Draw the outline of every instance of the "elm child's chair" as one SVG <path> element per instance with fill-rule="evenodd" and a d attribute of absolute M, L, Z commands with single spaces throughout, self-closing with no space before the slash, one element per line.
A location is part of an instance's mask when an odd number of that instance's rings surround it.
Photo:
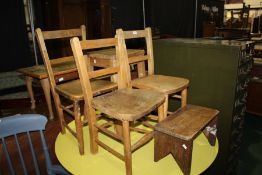
<path fill-rule="evenodd" d="M 131 78 L 130 77 L 130 73 L 127 55 L 124 51 L 124 40 L 120 40 L 117 38 L 113 38 L 94 40 L 89 40 L 81 41 L 77 38 L 71 39 L 71 44 L 81 83 L 85 101 L 85 107 L 89 121 L 89 126 L 91 146 L 91 153 L 96 154 L 98 151 L 98 146 L 100 146 L 125 162 L 126 172 L 127 175 L 132 175 L 132 152 L 133 152 L 143 146 L 153 138 L 153 130 L 134 127 L 139 124 L 138 120 L 146 116 L 151 112 L 158 108 L 158 117 L 160 121 L 164 118 L 163 103 L 165 98 L 163 93 L 152 89 L 132 89 L 130 85 Z M 82 50 L 98 49 L 107 47 L 113 47 L 116 52 L 116 64 L 112 67 L 110 67 L 93 71 L 88 71 Z M 90 83 L 93 78 L 103 77 L 107 75 L 117 75 L 117 80 L 118 90 L 94 97 L 93 94 L 93 90 Z M 109 145 L 107 141 L 99 137 L 99 133 L 106 133 L 104 134 L 123 144 L 124 151 L 121 153 L 117 151 Z M 138 132 L 143 133 L 140 139 L 134 143 L 131 143 L 131 139 L 134 132 Z M 95 112 L 96 110 L 100 111 L 102 115 L 99 120 Z M 105 118 L 103 123 L 102 117 Z"/>
<path fill-rule="evenodd" d="M 80 154 L 83 155 L 84 153 L 83 125 L 87 123 L 87 116 L 84 115 L 84 119 L 81 119 L 80 106 L 80 102 L 84 100 L 83 94 L 81 86 L 77 72 L 75 62 L 73 56 L 69 56 L 60 58 L 56 58 L 50 59 L 49 56 L 48 51 L 46 47 L 45 40 L 68 39 L 68 43 L 71 37 L 81 37 L 82 41 L 86 39 L 86 32 L 85 27 L 83 24 L 80 28 L 76 29 L 59 30 L 49 31 L 43 31 L 39 28 L 36 29 L 36 35 L 41 54 L 44 61 L 45 66 L 48 76 L 56 108 L 61 126 L 62 134 L 66 132 L 66 128 L 77 138 L 79 149 Z M 109 81 L 103 80 L 96 80 L 92 82 L 93 94 L 99 94 L 105 91 L 110 91 L 116 88 L 116 84 Z M 75 130 L 72 128 L 70 128 L 64 117 L 64 112 L 66 112 L 72 116 L 75 120 Z M 72 68 L 77 75 L 72 77 L 66 73 L 72 72 Z M 89 60 L 86 58 L 87 62 Z M 60 99 L 65 99 L 63 101 Z"/>
<path fill-rule="evenodd" d="M 163 115 L 167 116 L 168 112 L 168 102 L 169 96 L 173 96 L 173 97 L 181 99 L 181 107 L 182 107 L 186 106 L 187 102 L 187 89 L 189 85 L 189 80 L 184 78 L 164 75 L 158 75 L 154 74 L 154 66 L 153 45 L 151 29 L 151 28 L 148 27 L 143 30 L 125 31 L 121 30 L 123 29 L 118 29 L 116 33 L 116 37 L 120 37 L 125 39 L 125 41 L 131 39 L 145 39 L 146 47 L 146 53 L 144 56 L 130 57 L 129 59 L 129 63 L 136 63 L 147 62 L 147 64 L 139 64 L 142 65 L 147 65 L 147 75 L 138 75 L 139 78 L 132 80 L 131 84 L 135 88 L 151 88 L 159 91 L 164 93 L 165 95 L 165 99 L 164 108 L 165 114 Z"/>

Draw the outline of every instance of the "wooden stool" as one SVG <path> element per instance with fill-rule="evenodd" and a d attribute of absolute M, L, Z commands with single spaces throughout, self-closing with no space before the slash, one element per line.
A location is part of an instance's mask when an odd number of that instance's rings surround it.
<path fill-rule="evenodd" d="M 155 137 L 154 156 L 154 161 L 156 162 L 158 161 L 170 153 L 171 153 L 177 162 L 182 171 L 186 175 L 190 175 L 191 165 L 193 141 L 198 135 L 202 131 L 207 138 L 210 144 L 214 147 L 216 140 L 216 134 L 217 116 L 220 111 L 213 109 L 199 106 L 189 105 L 184 106 L 186 107 L 181 108 L 169 116 L 164 120 L 156 125 L 154 137 Z"/>

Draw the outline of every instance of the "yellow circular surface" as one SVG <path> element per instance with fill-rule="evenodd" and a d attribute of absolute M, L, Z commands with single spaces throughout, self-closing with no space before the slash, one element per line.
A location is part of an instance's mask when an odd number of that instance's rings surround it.
<path fill-rule="evenodd" d="M 85 153 L 82 157 L 79 153 L 78 146 L 76 138 L 71 135 L 68 131 L 64 135 L 60 134 L 57 137 L 55 144 L 55 150 L 57 157 L 60 162 L 67 170 L 73 174 L 78 175 L 104 175 L 102 174 L 111 175 L 125 175 L 125 163 L 110 153 L 99 147 L 99 152 L 93 156 L 89 150 L 89 131 L 88 126 L 84 127 L 84 133 Z M 157 162 L 154 162 L 154 142 L 152 139 L 150 142 L 139 149 L 132 153 L 132 165 L 133 175 L 183 175 L 183 174 L 172 155 L 170 154 L 164 158 Z M 198 175 L 209 167 L 215 159 L 218 152 L 218 143 L 216 140 L 216 145 L 212 147 L 208 142 L 204 134 L 201 134 L 194 140 L 193 149 L 191 172 L 192 175 Z M 117 142 L 107 137 L 102 134 L 99 134 L 99 138 L 109 144 L 115 149 L 122 153 L 123 151 L 123 146 Z M 140 135 L 136 133 L 131 135 L 132 137 L 132 141 L 137 139 Z M 74 123 L 70 122 L 71 127 L 74 127 Z"/>

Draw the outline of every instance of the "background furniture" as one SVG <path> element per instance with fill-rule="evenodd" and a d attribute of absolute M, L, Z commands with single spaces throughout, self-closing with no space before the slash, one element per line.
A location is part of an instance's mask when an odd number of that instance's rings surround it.
<path fill-rule="evenodd" d="M 229 40 L 240 39 L 245 40 L 249 40 L 250 38 L 250 28 L 229 28 L 223 27 L 225 28 L 216 28 L 215 34 L 216 32 L 215 36 L 221 37 L 222 39 Z"/>
<path fill-rule="evenodd" d="M 19 72 L 23 74 L 26 78 L 26 83 L 27 89 L 31 102 L 31 109 L 35 109 L 35 99 L 32 84 L 33 79 L 37 79 L 40 81 L 42 88 L 44 92 L 46 102 L 48 107 L 49 117 L 50 120 L 54 119 L 54 115 L 52 105 L 50 91 L 50 84 L 49 82 L 47 73 L 44 65 L 39 65 L 35 66 L 23 68 L 18 69 L 17 72 Z M 66 62 L 65 64 L 61 65 L 57 65 L 54 69 L 54 74 L 56 75 L 56 79 L 57 81 L 60 79 L 66 80 L 71 79 L 78 77 L 76 70 L 75 63 L 73 62 Z M 62 74 L 65 70 L 66 72 L 67 73 L 63 74 Z"/>
<path fill-rule="evenodd" d="M 257 41 L 255 42 L 254 53 L 254 59 L 253 68 L 251 74 L 252 75 L 251 80 L 248 86 L 247 103 L 247 111 L 252 114 L 259 115 L 257 116 L 262 116 L 262 72 L 262 46 L 261 41 Z"/>
<path fill-rule="evenodd" d="M 1 169 L 0 174 L 2 170 L 7 170 L 7 166 L 9 169 L 9 173 L 12 174 L 20 173 L 27 174 L 39 174 L 44 170 L 40 170 L 37 158 L 44 155 L 45 157 L 46 168 L 45 172 L 49 174 L 69 174 L 59 165 L 53 165 L 50 158 L 47 145 L 45 140 L 44 133 L 45 128 L 47 121 L 46 117 L 41 115 L 35 114 L 27 114 L 21 115 L 17 115 L 1 118 L 0 126 L 0 130 L 1 148 L 5 156 L 1 155 Z M 36 141 L 31 138 L 31 134 L 38 134 L 38 138 L 41 143 L 42 148 L 33 147 Z M 10 154 L 8 153 L 12 148 L 12 153 L 17 153 L 15 154 Z M 8 174 L 8 171 L 4 171 L 3 174 Z M 23 147 L 20 146 L 20 143 L 23 143 Z M 16 149 L 16 152 L 13 150 Z"/>
<path fill-rule="evenodd" d="M 253 62 L 252 55 L 254 47 L 252 42 L 245 42 L 222 40 L 188 39 L 163 39 L 163 40 L 154 40 L 155 68 L 156 73 L 160 73 L 168 75 L 173 75 L 185 77 L 190 79 L 190 87 L 188 91 L 188 103 L 218 109 L 220 113 L 218 121 L 218 138 L 221 144 L 218 156 L 215 162 L 207 172 L 207 174 L 230 174 L 235 171 L 238 162 L 236 161 L 238 156 L 241 143 L 245 111 L 245 102 L 247 94 L 247 86 L 250 79 L 250 70 L 251 72 Z"/>
<path fill-rule="evenodd" d="M 232 28 L 250 28 L 251 26 L 249 22 L 249 17 L 250 5 L 245 5 L 245 3 L 243 3 L 243 5 L 241 9 L 234 9 L 230 10 L 231 16 L 231 17 L 227 22 L 227 27 Z"/>
<path fill-rule="evenodd" d="M 88 38 L 101 38 L 108 37 L 112 36 L 111 23 L 111 5 L 109 0 L 59 0 L 54 1 L 52 0 L 46 0 L 35 3 L 35 8 L 38 14 L 36 17 L 37 18 L 38 26 L 45 30 L 64 29 L 68 29 L 77 27 L 83 24 L 88 27 L 87 34 Z"/>
<path fill-rule="evenodd" d="M 125 169 L 124 164 L 121 160 L 117 158 L 107 151 L 102 149 L 95 155 L 90 154 L 88 153 L 82 156 L 78 154 L 77 143 L 71 141 L 75 139 L 71 134 L 67 132 L 64 136 L 60 133 L 56 138 L 55 145 L 55 152 L 57 157 L 59 161 L 70 173 L 80 175 L 86 175 L 88 171 L 93 175 L 109 174 L 118 175 L 123 175 L 124 169 Z M 164 158 L 158 162 L 154 162 L 154 141 L 152 140 L 142 147 L 133 154 L 133 175 L 161 175 L 159 174 L 168 175 L 184 175 L 171 155 Z M 211 147 L 207 140 L 203 134 L 200 134 L 193 143 L 192 165 L 191 169 L 191 173 L 195 175 L 200 174 L 206 170 L 215 159 L 220 145 L 219 145 L 217 141 L 215 147 Z M 118 142 L 107 138 L 109 137 L 99 131 L 99 138 L 106 141 L 106 143 L 114 148 L 120 152 L 122 151 L 122 144 Z M 84 133 L 84 142 L 89 144 L 89 130 L 88 126 L 83 127 Z M 132 142 L 136 141 L 142 136 L 136 132 L 132 132 Z M 85 143 L 85 149 L 86 151 L 90 149 L 89 145 Z M 73 126 L 75 122 L 71 122 L 69 125 Z"/>

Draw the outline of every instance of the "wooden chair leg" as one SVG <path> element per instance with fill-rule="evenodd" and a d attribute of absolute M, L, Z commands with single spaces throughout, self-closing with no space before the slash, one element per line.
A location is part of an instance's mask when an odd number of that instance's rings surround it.
<path fill-rule="evenodd" d="M 159 122 L 165 119 L 166 118 L 164 104 L 162 104 L 162 105 L 158 107 L 158 122 Z"/>
<path fill-rule="evenodd" d="M 77 101 L 75 101 L 73 105 L 74 111 L 75 124 L 76 130 L 76 135 L 78 143 L 80 155 L 83 155 L 84 153 L 84 147 L 83 132 L 81 118 L 81 116 L 79 102 Z"/>
<path fill-rule="evenodd" d="M 145 68 L 145 63 L 143 60 L 142 62 L 138 62 L 137 67 L 138 76 L 139 78 L 144 77 L 145 77 L 146 73 Z"/>
<path fill-rule="evenodd" d="M 88 120 L 89 127 L 90 139 L 90 150 L 92 154 L 96 154 L 98 151 L 98 144 L 96 140 L 98 140 L 98 131 L 96 127 L 95 126 L 97 121 L 96 114 L 94 109 L 91 109 L 89 107 L 85 107 L 86 109 L 90 109 L 90 110 L 86 110 L 87 114 L 86 113 Z"/>
<path fill-rule="evenodd" d="M 30 99 L 31 105 L 31 109 L 33 109 L 34 110 L 36 106 L 35 103 L 34 92 L 33 91 L 32 84 L 33 78 L 28 76 L 26 76 L 26 84 L 28 92 Z"/>
<path fill-rule="evenodd" d="M 61 107 L 61 103 L 60 98 L 58 94 L 54 92 L 52 92 L 54 99 L 56 109 L 57 113 L 57 114 L 59 118 L 61 129 L 61 133 L 64 134 L 66 133 L 65 126 L 64 127 L 65 122 L 63 110 Z"/>
<path fill-rule="evenodd" d="M 114 122 L 114 128 L 116 132 L 116 134 L 121 137 L 122 137 L 123 133 L 122 131 L 123 127 L 122 126 L 122 122 L 118 120 L 117 120 L 115 121 Z"/>
<path fill-rule="evenodd" d="M 47 78 L 45 79 L 40 80 L 41 85 L 44 92 L 44 94 L 47 105 L 49 113 L 49 119 L 52 120 L 54 119 L 54 117 L 52 105 L 51 101 L 50 88 L 50 84 L 48 79 Z"/>
<path fill-rule="evenodd" d="M 129 121 L 124 121 L 122 122 L 123 130 L 123 137 L 124 151 L 124 155 L 126 170 L 126 175 L 132 175 L 132 162 L 131 147 L 130 132 L 129 125 Z"/>
<path fill-rule="evenodd" d="M 182 107 L 186 106 L 187 102 L 187 89 L 186 87 L 183 91 L 182 89 L 181 96 L 181 107 Z"/>
<path fill-rule="evenodd" d="M 164 106 L 164 118 L 168 117 L 167 116 L 168 110 L 168 101 L 169 97 L 166 93 L 165 98 L 165 100 L 163 104 Z"/>

